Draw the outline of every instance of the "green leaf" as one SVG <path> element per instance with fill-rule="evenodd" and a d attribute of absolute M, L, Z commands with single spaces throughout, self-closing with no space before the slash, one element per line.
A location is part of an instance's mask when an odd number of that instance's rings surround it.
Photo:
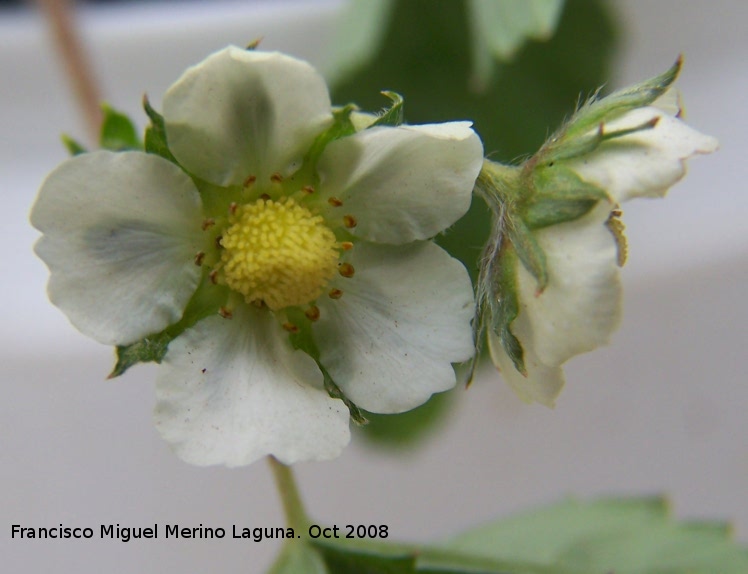
<path fill-rule="evenodd" d="M 509 60 L 514 57 L 528 39 L 547 40 L 552 36 L 558 22 L 564 4 L 564 0 L 471 0 L 468 5 L 472 29 L 473 65 L 475 79 L 478 85 L 485 86 L 493 73 L 494 67 L 491 58 L 502 60 Z"/>
<path fill-rule="evenodd" d="M 371 125 L 370 127 L 379 126 L 400 126 L 404 121 L 404 100 L 400 94 L 390 91 L 382 91 L 381 94 L 389 98 L 393 103 L 389 108 L 385 109 Z"/>
<path fill-rule="evenodd" d="M 285 543 L 280 554 L 267 574 L 330 574 L 318 552 L 312 546 L 301 540 L 295 539 Z"/>
<path fill-rule="evenodd" d="M 315 542 L 315 546 L 321 554 L 329 572 L 336 574 L 412 574 L 416 572 L 415 561 L 416 563 L 415 552 L 410 552 L 399 555 L 386 555 L 361 551 L 346 547 L 342 545 L 335 545 Z"/>
<path fill-rule="evenodd" d="M 72 157 L 78 155 L 89 152 L 84 146 L 74 139 L 66 134 L 62 134 L 61 139 L 63 144 Z"/>
<path fill-rule="evenodd" d="M 135 126 L 128 116 L 111 108 L 108 104 L 102 104 L 103 117 L 101 126 L 99 144 L 101 148 L 114 151 L 133 150 L 139 150 L 143 149 L 143 145 L 139 137 Z"/>
<path fill-rule="evenodd" d="M 350 0 L 347 5 L 342 15 L 331 44 L 332 47 L 329 58 L 330 63 L 326 66 L 325 75 L 329 81 L 333 83 L 363 66 L 374 59 L 385 37 L 393 8 L 396 0 Z"/>
<path fill-rule="evenodd" d="M 150 124 L 146 129 L 144 146 L 147 153 L 158 155 L 168 160 L 177 165 L 179 164 L 171 152 L 168 147 L 164 120 L 162 115 L 152 108 L 146 94 L 143 97 L 143 107 L 150 120 Z"/>
<path fill-rule="evenodd" d="M 128 345 L 116 346 L 116 352 L 117 358 L 116 363 L 108 378 L 114 378 L 120 376 L 132 366 L 141 362 L 161 362 L 167 351 L 170 342 L 202 319 L 217 312 L 225 298 L 224 288 L 212 284 L 204 272 L 203 280 L 186 306 L 182 319 L 158 333 L 151 334 L 138 341 Z"/>
<path fill-rule="evenodd" d="M 532 566 L 549 568 L 548 572 L 567 572 L 577 574 L 682 574 L 743 574 L 748 571 L 748 550 L 735 545 L 729 538 L 729 529 L 723 525 L 706 523 L 676 523 L 671 518 L 666 504 L 662 498 L 646 499 L 606 499 L 588 503 L 569 500 L 541 509 L 473 529 L 443 544 L 438 548 L 486 560 L 502 560 Z"/>

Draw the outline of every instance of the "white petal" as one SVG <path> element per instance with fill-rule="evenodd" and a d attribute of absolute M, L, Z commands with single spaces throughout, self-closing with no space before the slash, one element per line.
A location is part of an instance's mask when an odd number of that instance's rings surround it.
<path fill-rule="evenodd" d="M 542 294 L 536 295 L 537 283 L 528 271 L 519 263 L 518 282 L 520 313 L 512 325 L 512 331 L 520 340 L 526 351 L 536 356 L 539 363 L 552 367 L 560 365 L 573 356 L 593 349 L 607 343 L 620 321 L 621 291 L 617 261 L 617 249 L 615 239 L 605 223 L 611 208 L 606 202 L 601 202 L 593 211 L 577 220 L 548 227 L 536 232 L 536 238 L 547 257 L 548 285 Z"/>
<path fill-rule="evenodd" d="M 139 152 L 117 153 L 98 151 L 77 156 L 64 162 L 48 176 L 41 188 L 31 215 L 31 223 L 44 234 L 36 246 L 36 252 L 47 264 L 51 273 L 48 289 L 49 297 L 81 332 L 105 344 L 126 344 L 162 329 L 180 319 L 185 306 L 197 285 L 201 270 L 193 262 L 203 240 L 201 229 L 202 213 L 200 197 L 190 178 L 174 165 L 160 157 Z"/>
<path fill-rule="evenodd" d="M 425 402 L 433 393 L 447 390 L 455 386 L 455 374 L 451 363 L 468 360 L 474 352 L 470 323 L 474 307 L 471 283 L 464 266 L 432 242 L 398 247 L 357 244 L 353 251 L 354 278 L 339 280 L 337 286 L 344 291 L 341 299 L 333 300 L 325 297 L 318 301 L 322 317 L 314 325 L 315 337 L 321 353 L 321 362 L 348 398 L 365 410 L 382 413 L 394 413 L 409 410 Z"/>
<path fill-rule="evenodd" d="M 663 196 L 667 190 L 685 175 L 685 160 L 697 154 L 713 152 L 717 147 L 717 139 L 704 135 L 657 107 L 646 107 L 634 110 L 605 125 L 605 131 L 610 132 L 639 126 L 655 118 L 659 118 L 654 128 L 640 131 L 604 142 L 599 149 L 583 158 L 570 161 L 569 166 L 576 170 L 584 179 L 597 185 L 607 192 L 613 201 L 619 203 L 635 197 L 648 196 Z M 669 110 L 674 107 L 663 103 Z"/>
<path fill-rule="evenodd" d="M 497 367 L 506 383 L 510 385 L 520 399 L 528 403 L 537 402 L 549 407 L 555 406 L 555 400 L 565 384 L 565 380 L 562 370 L 559 366 L 548 366 L 539 361 L 531 347 L 525 347 L 524 360 L 527 373 L 527 378 L 516 370 L 511 360 L 502 347 L 496 335 L 489 333 L 488 338 L 489 352 L 494 363 Z"/>
<path fill-rule="evenodd" d="M 187 170 L 212 183 L 224 186 L 241 184 L 251 174 L 261 182 L 267 182 L 275 171 L 286 175 L 291 167 L 299 164 L 315 137 L 332 122 L 329 94 L 323 78 L 307 63 L 282 54 L 243 50 L 236 47 L 230 47 L 213 54 L 199 64 L 189 69 L 165 94 L 163 105 L 168 144 L 173 154 Z"/>
<path fill-rule="evenodd" d="M 464 214 L 470 206 L 473 186 L 483 162 L 483 145 L 467 121 L 432 125 L 371 128 L 331 143 L 321 156 L 318 167 L 322 182 L 322 195 L 342 198 L 345 207 L 335 208 L 330 217 L 342 210 L 358 219 L 358 225 L 351 232 L 367 240 L 385 243 L 400 244 L 432 237 L 450 226 Z"/>
<path fill-rule="evenodd" d="M 215 316 L 202 321 L 171 343 L 157 382 L 156 426 L 163 437 L 183 460 L 196 465 L 224 464 L 231 467 L 249 464 L 261 457 L 271 454 L 286 464 L 302 461 L 335 458 L 349 441 L 349 412 L 341 400 L 331 398 L 323 388 L 322 375 L 313 360 L 303 352 L 293 350 L 286 335 L 270 312 L 246 308 L 238 308 L 230 320 Z"/>

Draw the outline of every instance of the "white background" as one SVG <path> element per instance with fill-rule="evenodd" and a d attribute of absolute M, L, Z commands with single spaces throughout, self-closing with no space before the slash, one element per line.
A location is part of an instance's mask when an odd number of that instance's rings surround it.
<path fill-rule="evenodd" d="M 387 524 L 394 537 L 421 541 L 437 539 L 499 515 L 573 495 L 668 493 L 679 518 L 733 519 L 739 539 L 748 542 L 748 378 L 745 374 L 748 267 L 748 142 L 746 117 L 748 4 L 743 1 L 626 0 L 613 3 L 626 22 L 627 38 L 620 59 L 619 85 L 644 79 L 668 67 L 680 51 L 687 56 L 680 84 L 691 124 L 721 140 L 718 154 L 691 162 L 689 176 L 663 201 L 643 201 L 626 207 L 631 259 L 624 270 L 626 314 L 613 346 L 575 360 L 567 367 L 568 385 L 555 411 L 520 403 L 489 369 L 468 393 L 459 391 L 459 406 L 443 428 L 423 448 L 398 456 L 373 450 L 357 439 L 335 462 L 299 465 L 297 471 L 310 512 L 320 521 L 332 524 Z M 30 249 L 37 235 L 27 222 L 27 214 L 41 180 L 66 155 L 56 139 L 59 132 L 84 133 L 42 22 L 32 15 L 17 14 L 0 19 L 0 187 L 2 258 L 0 346 L 0 552 L 5 572 L 260 572 L 278 548 L 274 542 L 206 541 L 10 541 L 10 525 L 71 526 L 179 524 L 185 526 L 281 526 L 282 519 L 268 469 L 262 461 L 245 469 L 194 468 L 179 461 L 156 434 L 151 421 L 154 367 L 139 367 L 116 381 L 103 380 L 113 363 L 112 351 L 80 336 L 45 297 L 46 270 Z M 284 50 L 321 65 L 339 2 L 276 4 L 216 3 L 100 9 L 83 14 L 84 29 L 104 91 L 113 105 L 140 117 L 139 98 L 146 89 L 155 105 L 184 68 L 224 45 L 264 37 L 263 48 Z"/>

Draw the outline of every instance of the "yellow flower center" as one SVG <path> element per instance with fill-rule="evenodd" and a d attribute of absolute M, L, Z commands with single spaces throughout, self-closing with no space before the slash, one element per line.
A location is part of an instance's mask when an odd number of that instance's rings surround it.
<path fill-rule="evenodd" d="M 284 198 L 279 201 L 261 199 L 253 203 L 240 206 L 229 216 L 229 225 L 222 235 L 221 271 L 227 286 L 244 295 L 246 302 L 262 301 L 271 309 L 276 310 L 291 306 L 309 303 L 321 295 L 325 286 L 336 272 L 339 254 L 334 233 L 326 226 L 322 217 L 314 214 L 293 200 Z"/>

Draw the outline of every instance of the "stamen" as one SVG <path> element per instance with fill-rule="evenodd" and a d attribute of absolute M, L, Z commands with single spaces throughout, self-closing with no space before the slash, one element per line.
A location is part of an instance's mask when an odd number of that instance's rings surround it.
<path fill-rule="evenodd" d="M 222 235 L 218 235 L 215 240 L 215 244 L 218 249 L 222 249 L 223 248 L 222 241 L 223 237 Z"/>
<path fill-rule="evenodd" d="M 343 201 L 336 197 L 329 197 L 328 202 L 331 206 L 335 207 L 339 207 L 343 205 Z"/>
<path fill-rule="evenodd" d="M 329 291 L 328 296 L 332 299 L 339 299 L 343 296 L 343 291 L 339 289 L 335 288 L 333 288 L 333 289 Z"/>
<path fill-rule="evenodd" d="M 226 319 L 232 319 L 233 315 L 233 311 L 225 307 L 220 307 L 218 312 L 220 316 Z"/>
<path fill-rule="evenodd" d="M 210 228 L 215 225 L 215 220 L 212 218 L 208 218 L 204 220 L 203 221 L 201 227 L 203 231 L 204 231 Z"/>
<path fill-rule="evenodd" d="M 299 332 L 299 327 L 292 323 L 288 322 L 282 324 L 283 329 L 290 333 L 295 334 Z"/>
<path fill-rule="evenodd" d="M 319 308 L 313 305 L 314 306 L 310 306 L 310 308 L 305 311 L 305 316 L 311 321 L 317 321 L 320 317 L 320 312 Z"/>
<path fill-rule="evenodd" d="M 352 278 L 355 274 L 355 270 L 353 266 L 349 263 L 341 263 L 339 267 L 338 271 L 341 276 L 348 278 Z"/>
<path fill-rule="evenodd" d="M 315 192 L 315 188 L 314 187 L 310 185 L 307 185 L 302 188 L 303 193 L 312 194 Z"/>
<path fill-rule="evenodd" d="M 346 228 L 353 228 L 357 226 L 357 222 L 356 218 L 352 215 L 345 215 L 343 218 L 343 222 Z"/>
<path fill-rule="evenodd" d="M 273 183 L 280 183 L 283 181 L 283 177 L 280 173 L 276 172 L 272 174 L 270 178 Z"/>
<path fill-rule="evenodd" d="M 249 175 L 244 181 L 242 186 L 246 188 L 252 186 L 252 184 L 254 184 L 256 180 L 256 176 L 254 175 Z"/>
<path fill-rule="evenodd" d="M 229 213 L 230 215 L 234 215 L 235 214 L 238 207 L 237 203 L 235 202 L 231 202 L 231 203 L 229 206 Z"/>
<path fill-rule="evenodd" d="M 194 259 L 194 261 L 195 265 L 200 266 L 202 265 L 205 255 L 206 254 L 202 251 L 197 253 Z"/>
<path fill-rule="evenodd" d="M 339 244 L 341 249 L 344 251 L 348 251 L 352 249 L 353 249 L 354 245 L 353 243 L 348 241 L 344 241 Z"/>
<path fill-rule="evenodd" d="M 218 284 L 217 283 L 218 270 L 215 269 L 210 272 L 209 277 L 210 281 L 214 284 Z"/>

